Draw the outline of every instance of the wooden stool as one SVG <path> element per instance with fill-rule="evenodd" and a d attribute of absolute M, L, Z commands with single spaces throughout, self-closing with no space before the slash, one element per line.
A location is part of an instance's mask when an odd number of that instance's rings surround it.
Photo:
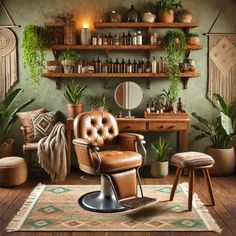
<path fill-rule="evenodd" d="M 0 186 L 16 186 L 22 184 L 26 181 L 27 177 L 27 167 L 26 163 L 24 159 L 20 157 L 16 157 L 14 156 L 12 157 L 7 157 L 0 159 Z"/>
<path fill-rule="evenodd" d="M 171 163 L 177 168 L 174 181 L 171 192 L 170 199 L 172 201 L 175 193 L 179 178 L 184 168 L 187 168 L 189 171 L 189 183 L 188 204 L 188 210 L 191 211 L 192 209 L 192 201 L 194 188 L 194 184 L 195 170 L 200 169 L 203 171 L 205 180 L 207 184 L 209 193 L 211 199 L 212 205 L 215 205 L 214 197 L 213 195 L 212 186 L 208 169 L 212 167 L 214 163 L 214 161 L 212 157 L 206 154 L 198 152 L 185 152 L 181 153 L 178 153 L 174 155 L 171 159 Z"/>

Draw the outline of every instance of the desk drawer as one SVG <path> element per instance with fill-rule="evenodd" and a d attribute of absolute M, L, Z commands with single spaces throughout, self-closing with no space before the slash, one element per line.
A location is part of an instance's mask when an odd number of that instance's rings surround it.
<path fill-rule="evenodd" d="M 164 122 L 149 122 L 148 125 L 148 130 L 151 131 L 172 131 L 187 130 L 188 128 L 188 124 L 186 123 Z"/>
<path fill-rule="evenodd" d="M 139 122 L 124 122 L 118 121 L 119 130 L 134 131 L 146 131 L 146 122 L 141 121 Z"/>

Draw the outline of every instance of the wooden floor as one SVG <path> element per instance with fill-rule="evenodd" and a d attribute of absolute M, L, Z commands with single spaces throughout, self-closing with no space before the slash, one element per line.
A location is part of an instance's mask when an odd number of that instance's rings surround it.
<path fill-rule="evenodd" d="M 125 236 L 123 235 L 132 236 L 155 236 L 153 235 L 163 236 L 186 235 L 184 236 L 199 235 L 205 236 L 212 235 L 217 235 L 216 233 L 208 232 L 196 233 L 198 232 L 129 232 L 56 232 L 18 232 L 9 234 L 5 232 L 5 228 L 14 215 L 16 214 L 34 187 L 40 182 L 46 184 L 51 184 L 48 175 L 42 170 L 38 169 L 31 172 L 27 182 L 20 186 L 13 188 L 0 188 L 0 235 L 7 235 L 34 236 L 38 235 L 49 236 L 67 236 L 71 235 L 92 236 Z M 216 202 L 216 207 L 207 206 L 211 214 L 223 230 L 221 235 L 225 236 L 236 235 L 236 173 L 232 176 L 228 177 L 216 177 L 212 178 L 213 185 Z M 94 184 L 99 183 L 99 179 L 85 175 L 86 178 L 81 178 L 81 173 L 75 168 L 67 179 L 65 184 Z M 171 184 L 174 177 L 174 171 L 172 170 L 168 177 L 157 179 L 149 177 L 149 169 L 147 167 L 141 171 L 142 180 L 143 184 Z M 205 186 L 203 177 L 200 172 L 196 177 L 195 188 L 196 192 L 204 203 L 209 204 L 209 199 L 207 190 Z M 183 182 L 188 180 L 186 176 L 182 176 L 180 182 Z"/>

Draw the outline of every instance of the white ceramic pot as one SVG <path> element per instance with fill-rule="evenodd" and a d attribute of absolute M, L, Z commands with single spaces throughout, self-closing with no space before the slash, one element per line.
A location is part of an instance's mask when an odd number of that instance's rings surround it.
<path fill-rule="evenodd" d="M 156 16 L 157 15 L 150 13 L 152 12 L 145 12 L 147 13 L 143 13 L 142 16 L 142 20 L 143 22 L 147 22 L 151 23 L 155 22 Z"/>
<path fill-rule="evenodd" d="M 206 148 L 206 153 L 212 157 L 214 159 L 215 163 L 212 168 L 209 169 L 210 174 L 214 176 L 225 176 L 229 175 L 233 173 L 235 169 L 235 152 L 233 147 L 232 147 L 228 149 L 215 149 L 210 146 Z"/>
<path fill-rule="evenodd" d="M 168 170 L 169 168 L 168 161 L 161 162 L 155 161 L 151 164 L 151 173 L 152 177 L 163 177 L 168 175 Z"/>

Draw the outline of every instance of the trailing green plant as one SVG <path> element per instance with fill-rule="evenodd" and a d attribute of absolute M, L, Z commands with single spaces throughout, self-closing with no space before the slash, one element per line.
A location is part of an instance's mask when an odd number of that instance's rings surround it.
<path fill-rule="evenodd" d="M 157 3 L 157 8 L 158 12 L 160 10 L 164 12 L 165 13 L 169 13 L 170 10 L 175 10 L 180 7 L 181 8 L 182 8 L 181 1 L 182 0 L 162 0 L 158 2 Z"/>
<path fill-rule="evenodd" d="M 170 145 L 164 138 L 160 137 L 159 138 L 156 142 L 155 144 L 151 143 L 151 147 L 155 152 L 156 156 L 156 160 L 159 162 L 163 162 L 166 161 L 166 155 L 171 149 L 169 145 Z"/>
<path fill-rule="evenodd" d="M 66 50 L 66 51 L 61 54 L 59 58 L 61 59 L 59 60 L 67 60 L 73 62 L 75 62 L 79 60 L 80 59 L 80 55 L 77 51 L 69 49 Z"/>
<path fill-rule="evenodd" d="M 40 26 L 34 25 L 28 25 L 24 27 L 23 36 L 23 41 L 22 45 L 23 51 L 23 57 L 24 67 L 29 69 L 29 78 L 32 82 L 34 84 L 38 84 L 39 82 L 39 77 L 42 73 L 44 69 L 45 54 L 45 49 L 48 47 L 49 43 L 48 30 L 45 28 Z"/>
<path fill-rule="evenodd" d="M 188 37 L 199 37 L 199 34 L 196 32 L 190 32 L 192 33 L 188 33 L 187 36 Z"/>
<path fill-rule="evenodd" d="M 8 93 L 7 94 L 5 98 L 0 104 L 0 146 L 5 142 L 7 135 L 10 129 L 17 119 L 17 117 L 16 113 L 20 111 L 27 106 L 32 103 L 35 99 L 32 99 L 32 98 L 28 100 L 22 104 L 17 104 L 17 101 L 20 95 L 23 91 L 24 90 L 20 88 L 16 88 L 18 89 L 13 90 Z"/>
<path fill-rule="evenodd" d="M 81 99 L 85 96 L 85 94 L 84 92 L 87 87 L 87 85 L 83 85 L 83 86 L 79 84 L 75 83 L 74 79 L 73 81 L 72 79 L 71 83 L 67 84 L 64 93 L 65 98 L 67 99 L 70 104 L 79 104 Z"/>
<path fill-rule="evenodd" d="M 218 94 L 214 94 L 216 101 L 218 112 L 212 119 L 208 120 L 200 116 L 195 112 L 192 113 L 192 116 L 198 120 L 202 125 L 202 126 L 197 125 L 193 125 L 191 126 L 195 129 L 200 133 L 195 137 L 195 141 L 199 140 L 203 138 L 209 137 L 212 143 L 213 148 L 221 149 L 225 149 L 230 147 L 230 145 L 231 141 L 235 138 L 236 134 L 235 130 L 236 120 L 236 100 L 234 100 L 228 107 L 226 104 L 223 98 Z"/>
<path fill-rule="evenodd" d="M 168 63 L 167 70 L 168 70 L 170 83 L 169 88 L 171 94 L 174 102 L 177 100 L 179 88 L 180 77 L 179 62 L 180 64 L 183 60 L 185 56 L 186 50 L 186 38 L 183 32 L 179 30 L 168 30 L 164 38 L 164 46 L 167 51 L 167 65 Z"/>
<path fill-rule="evenodd" d="M 106 98 L 104 94 L 98 94 L 100 95 L 91 96 L 87 96 L 87 99 L 90 105 L 91 105 L 93 109 L 96 108 L 102 107 L 106 109 L 107 109 Z"/>

